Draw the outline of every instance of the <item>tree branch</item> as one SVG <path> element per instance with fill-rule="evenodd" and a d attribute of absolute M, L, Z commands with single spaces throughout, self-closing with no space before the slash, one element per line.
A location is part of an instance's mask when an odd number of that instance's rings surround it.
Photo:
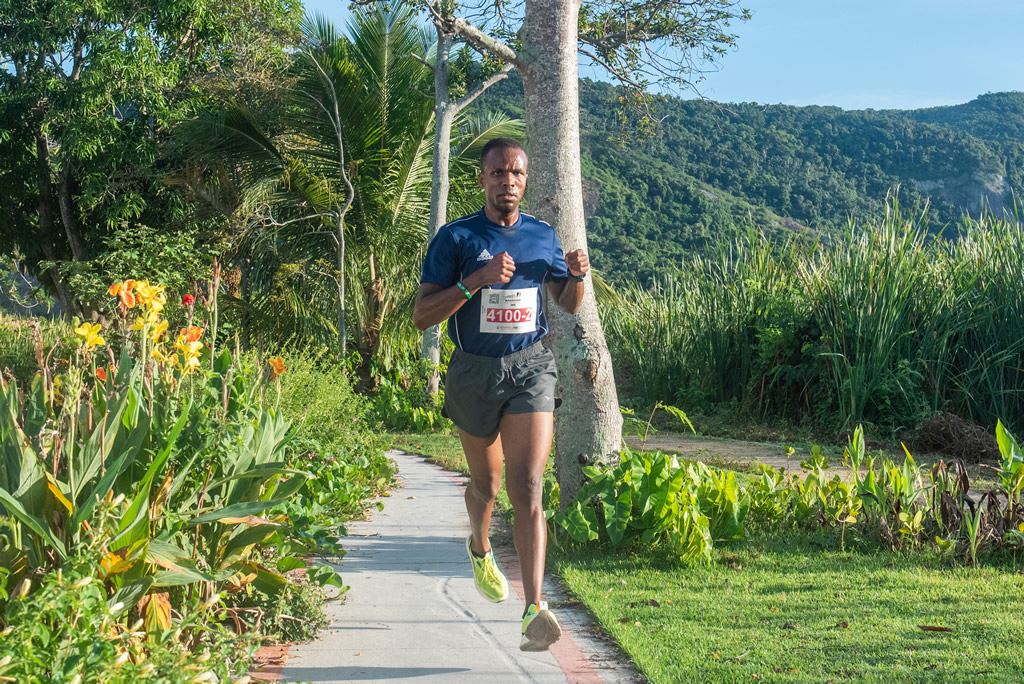
<path fill-rule="evenodd" d="M 425 3 L 426 8 L 438 24 L 449 32 L 459 35 L 477 51 L 490 53 L 504 62 L 513 64 L 518 67 L 518 56 L 511 47 L 499 40 L 485 33 L 462 17 L 456 17 L 443 13 L 437 4 L 436 0 L 431 0 Z"/>
<path fill-rule="evenodd" d="M 84 64 L 83 52 L 85 37 L 85 32 L 84 28 L 80 26 L 76 32 L 75 43 L 73 53 L 73 62 L 72 71 L 70 77 L 71 81 L 78 81 Z"/>
<path fill-rule="evenodd" d="M 619 81 L 624 86 L 638 90 L 644 90 L 645 84 L 631 76 L 629 72 L 624 69 L 618 68 L 609 61 L 600 56 L 597 52 L 586 48 L 582 42 L 578 46 L 578 52 L 589 59 L 595 64 L 603 68 Z"/>
<path fill-rule="evenodd" d="M 488 35 L 461 17 L 452 18 L 449 24 L 455 32 L 462 36 L 468 43 L 477 49 L 488 52 L 505 62 L 519 67 L 518 57 L 515 51 L 505 43 Z"/>
<path fill-rule="evenodd" d="M 640 94 L 640 96 L 632 106 L 651 121 L 660 124 L 667 116 L 657 117 L 650 108 L 650 98 L 646 90 L 646 84 L 632 76 L 626 71 L 615 66 L 581 44 L 578 47 L 578 52 L 592 60 L 596 65 L 600 66 L 610 73 L 623 87 L 628 93 Z"/>
<path fill-rule="evenodd" d="M 495 84 L 507 78 L 509 74 L 516 66 L 514 63 L 508 62 L 497 72 L 477 85 L 474 89 L 452 104 L 453 111 L 457 114 L 466 108 L 489 88 Z"/>

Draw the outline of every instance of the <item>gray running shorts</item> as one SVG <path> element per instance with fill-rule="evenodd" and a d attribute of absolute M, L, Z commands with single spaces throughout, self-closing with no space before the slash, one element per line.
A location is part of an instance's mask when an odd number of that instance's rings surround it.
<path fill-rule="evenodd" d="M 555 391 L 557 375 L 553 354 L 539 342 L 527 348 L 503 357 L 489 357 L 474 355 L 456 349 L 449 364 L 445 384 L 445 414 L 460 428 L 471 435 L 485 437 L 497 433 L 501 416 L 507 413 L 553 412 L 555 408 Z"/>

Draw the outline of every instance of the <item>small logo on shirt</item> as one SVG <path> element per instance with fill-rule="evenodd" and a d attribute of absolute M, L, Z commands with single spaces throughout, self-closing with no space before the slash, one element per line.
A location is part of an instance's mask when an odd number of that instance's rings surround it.
<path fill-rule="evenodd" d="M 493 257 L 488 251 L 487 249 L 483 249 L 475 260 L 480 261 L 487 261 L 492 259 Z"/>

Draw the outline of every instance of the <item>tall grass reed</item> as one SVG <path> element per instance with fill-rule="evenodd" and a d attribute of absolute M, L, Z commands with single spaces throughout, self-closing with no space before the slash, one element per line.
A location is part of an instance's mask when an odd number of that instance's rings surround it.
<path fill-rule="evenodd" d="M 929 235 L 923 215 L 906 215 L 893 200 L 882 217 L 865 225 L 852 225 L 825 244 L 775 243 L 754 230 L 711 255 L 695 256 L 646 287 L 632 282 L 601 298 L 602 317 L 627 397 L 649 404 L 662 400 L 697 409 L 728 402 L 760 415 L 800 422 L 810 420 L 844 429 L 864 420 L 890 429 L 909 428 L 935 411 L 949 411 L 992 427 L 998 418 L 1020 427 L 1024 405 L 1024 224 L 1017 216 L 965 218 L 953 239 Z"/>

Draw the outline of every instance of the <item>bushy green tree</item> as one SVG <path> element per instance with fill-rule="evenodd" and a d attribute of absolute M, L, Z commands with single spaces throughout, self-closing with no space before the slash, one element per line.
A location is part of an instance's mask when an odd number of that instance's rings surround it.
<path fill-rule="evenodd" d="M 178 122 L 192 115 L 219 90 L 245 88 L 283 54 L 295 31 L 301 6 L 297 0 L 243 0 L 239 2 L 152 0 L 0 0 L 0 179 L 6 188 L 0 199 L 0 249 L 18 254 L 67 308 L 88 309 L 91 292 L 78 292 L 66 279 L 70 272 L 82 274 L 85 263 L 108 249 L 107 242 L 117 233 L 143 224 L 161 232 L 184 231 L 186 235 L 214 226 L 197 223 L 184 196 L 164 182 L 165 175 L 180 162 L 167 132 Z"/>

